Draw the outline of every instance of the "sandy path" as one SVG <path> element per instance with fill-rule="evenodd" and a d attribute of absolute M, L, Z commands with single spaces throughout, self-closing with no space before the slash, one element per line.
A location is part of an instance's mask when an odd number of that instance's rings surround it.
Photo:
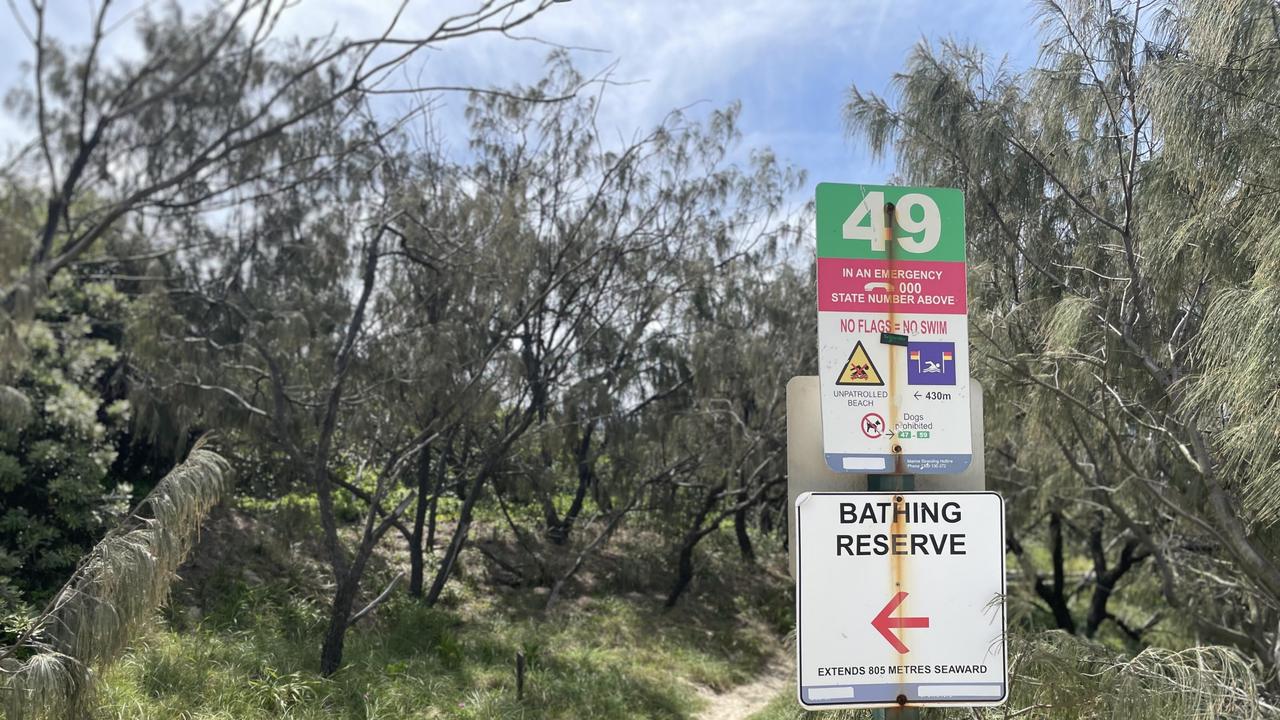
<path fill-rule="evenodd" d="M 794 678 L 794 657 L 788 653 L 779 653 L 769 660 L 761 674 L 754 680 L 719 694 L 708 688 L 700 688 L 698 692 L 709 704 L 697 717 L 698 720 L 742 720 L 761 710 L 779 694 L 787 688 Z"/>

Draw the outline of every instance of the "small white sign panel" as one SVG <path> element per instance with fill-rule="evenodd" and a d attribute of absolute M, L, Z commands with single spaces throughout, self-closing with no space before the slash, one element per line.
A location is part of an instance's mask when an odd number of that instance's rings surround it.
<path fill-rule="evenodd" d="M 803 493 L 797 500 L 797 654 L 799 702 L 807 709 L 944 705 L 961 706 L 999 706 L 1007 697 L 1005 626 L 1004 508 L 1002 498 L 994 492 L 946 493 L 924 492 L 876 493 L 818 493 Z"/>

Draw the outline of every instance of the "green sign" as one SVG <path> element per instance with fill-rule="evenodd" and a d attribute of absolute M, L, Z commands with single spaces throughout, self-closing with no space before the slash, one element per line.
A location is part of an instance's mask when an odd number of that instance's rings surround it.
<path fill-rule="evenodd" d="M 824 258 L 882 259 L 890 256 L 885 238 L 885 204 L 894 204 L 894 257 L 913 260 L 962 262 L 965 258 L 964 196 L 958 189 L 901 187 L 828 183 L 819 183 L 816 190 L 817 234 L 817 257 Z"/>
<path fill-rule="evenodd" d="M 909 342 L 908 336 L 904 334 L 882 332 L 880 335 L 880 341 L 882 344 L 893 345 L 904 347 L 908 346 Z"/>

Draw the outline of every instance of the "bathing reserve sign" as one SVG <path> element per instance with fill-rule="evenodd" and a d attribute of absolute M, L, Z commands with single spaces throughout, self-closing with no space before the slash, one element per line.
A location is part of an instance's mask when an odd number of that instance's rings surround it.
<path fill-rule="evenodd" d="M 1004 507 L 1002 497 L 992 492 L 831 493 L 803 493 L 797 500 L 797 657 L 800 703 L 808 709 L 942 705 L 1000 705 L 1007 696 L 1005 629 Z"/>

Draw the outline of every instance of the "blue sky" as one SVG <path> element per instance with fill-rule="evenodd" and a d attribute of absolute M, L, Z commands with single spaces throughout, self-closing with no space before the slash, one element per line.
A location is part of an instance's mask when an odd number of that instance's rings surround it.
<path fill-rule="evenodd" d="M 1016 68 L 1033 63 L 1037 48 L 1034 9 L 1030 2 L 1007 0 L 639 0 L 574 0 L 556 5 L 523 29 L 521 34 L 564 45 L 594 48 L 574 53 L 581 69 L 589 75 L 616 61 L 615 79 L 632 83 L 609 89 L 601 122 L 627 137 L 655 123 L 671 108 L 693 106 L 696 114 L 741 99 L 744 148 L 768 146 L 784 159 L 808 170 L 810 185 L 823 181 L 883 182 L 892 172 L 892 160 L 874 161 L 844 134 L 839 110 L 850 86 L 882 93 L 917 41 L 952 36 L 977 44 L 994 57 L 1006 56 Z M 549 48 L 541 43 L 496 37 L 463 40 L 426 55 L 412 71 L 433 82 L 486 85 L 535 80 Z M 347 0 L 303 0 L 286 14 L 280 33 L 311 36 L 335 30 L 346 35 L 375 34 L 388 20 L 394 3 Z M 31 59 L 30 48 L 6 6 L 0 9 L 0 87 L 31 80 L 20 64 Z M 50 0 L 49 34 L 79 43 L 88 39 L 90 0 Z M 405 31 L 433 26 L 451 6 L 467 5 L 466 0 L 412 2 L 402 24 Z M 465 143 L 461 96 L 445 97 L 434 123 L 449 144 Z M 147 3 L 120 0 L 109 17 L 125 20 L 111 36 L 111 52 L 128 55 L 135 49 L 126 15 Z M 0 120 L 0 152 L 30 139 L 30 131 L 8 115 Z"/>

